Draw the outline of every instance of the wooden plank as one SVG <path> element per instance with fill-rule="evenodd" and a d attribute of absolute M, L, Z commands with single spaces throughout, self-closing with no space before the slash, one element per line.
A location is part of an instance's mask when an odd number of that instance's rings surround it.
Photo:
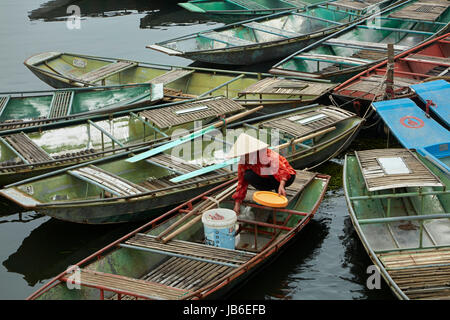
<path fill-rule="evenodd" d="M 262 23 L 254 22 L 255 21 L 251 22 L 245 23 L 242 25 L 248 28 L 249 28 L 278 36 L 280 37 L 278 38 L 292 38 L 300 36 L 301 34 L 291 31 L 273 27 L 271 26 L 266 25 Z"/>
<path fill-rule="evenodd" d="M 144 280 L 136 279 L 119 275 L 85 269 L 81 269 L 79 280 L 81 285 L 84 286 L 96 288 L 103 288 L 103 289 L 118 293 L 123 293 L 140 297 L 144 297 L 150 299 L 170 299 L 168 300 L 180 299 L 187 291 L 180 289 L 167 286 L 157 283 Z M 66 276 L 61 279 L 64 281 L 71 281 L 70 277 Z"/>
<path fill-rule="evenodd" d="M 148 121 L 150 121 L 160 128 L 163 129 L 199 120 L 207 119 L 212 117 L 216 117 L 219 115 L 225 115 L 246 109 L 242 105 L 235 101 L 224 98 L 215 98 L 191 103 L 177 105 L 169 107 L 147 111 L 140 112 L 139 115 L 143 117 Z"/>
<path fill-rule="evenodd" d="M 435 21 L 445 12 L 449 5 L 448 3 L 424 3 L 418 2 L 420 3 L 415 3 L 405 7 L 397 11 L 390 14 L 389 17 L 396 18 L 411 19 L 415 19 L 427 21 Z"/>
<path fill-rule="evenodd" d="M 371 62 L 370 60 L 347 57 L 338 56 L 322 54 L 301 54 L 294 56 L 294 58 L 302 60 L 308 60 L 321 62 L 328 63 L 332 63 L 346 65 L 356 66 L 360 66 Z"/>
<path fill-rule="evenodd" d="M 423 164 L 407 149 L 375 149 L 377 150 L 356 151 L 355 154 L 360 166 L 361 172 L 365 180 L 367 190 L 371 192 L 380 190 L 404 187 L 418 187 L 429 186 L 440 187 L 444 186 L 440 179 L 436 176 Z M 401 158 L 411 173 L 393 174 L 386 174 L 377 158 L 384 158 L 389 157 Z"/>
<path fill-rule="evenodd" d="M 0 96 L 0 116 L 1 116 L 6 108 L 6 104 L 7 105 L 9 101 L 11 96 L 9 95 L 7 96 Z"/>
<path fill-rule="evenodd" d="M 448 57 L 444 57 L 430 56 L 419 54 L 412 54 L 405 57 L 401 59 L 401 60 L 413 62 L 417 62 L 422 63 L 426 62 L 434 64 L 436 64 L 444 66 L 450 66 L 450 58 Z"/>
<path fill-rule="evenodd" d="M 108 64 L 99 68 L 86 73 L 76 79 L 89 83 L 94 83 L 98 81 L 102 80 L 117 73 L 121 72 L 134 67 L 138 64 L 137 63 L 128 61 L 119 61 L 114 63 Z"/>
<path fill-rule="evenodd" d="M 226 34 L 212 31 L 212 32 L 198 34 L 198 36 L 206 38 L 211 40 L 220 42 L 232 46 L 242 46 L 255 44 L 255 42 L 254 42 L 236 37 L 227 35 Z"/>
<path fill-rule="evenodd" d="M 163 85 L 173 82 L 189 75 L 195 72 L 195 70 L 175 69 L 174 69 L 170 71 L 154 78 L 147 82 L 152 84 L 163 83 Z"/>
<path fill-rule="evenodd" d="M 32 140 L 25 134 L 22 132 L 20 133 L 2 137 L 6 141 L 25 159 L 30 163 L 37 163 L 41 162 L 50 161 L 54 159 L 44 150 L 40 147 Z"/>
<path fill-rule="evenodd" d="M 255 1 L 251 0 L 227 0 L 228 2 L 233 3 L 242 7 L 246 9 L 253 10 L 266 10 L 270 8 L 268 8 Z"/>
<path fill-rule="evenodd" d="M 62 117 L 68 115 L 71 109 L 72 103 L 73 101 L 74 91 L 59 91 L 54 93 L 50 107 L 50 111 L 48 117 L 49 118 L 55 118 Z"/>
<path fill-rule="evenodd" d="M 348 39 L 342 40 L 338 38 L 332 38 L 325 41 L 324 44 L 348 47 L 364 49 L 375 49 L 380 50 L 387 51 L 387 44 L 385 43 L 377 43 L 365 41 L 352 40 Z M 407 46 L 395 45 L 394 45 L 394 50 L 397 51 L 403 51 L 408 49 L 411 48 Z"/>

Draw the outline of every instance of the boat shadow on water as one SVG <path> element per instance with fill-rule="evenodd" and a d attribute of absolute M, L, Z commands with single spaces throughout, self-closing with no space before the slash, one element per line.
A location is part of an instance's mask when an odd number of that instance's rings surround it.
<path fill-rule="evenodd" d="M 30 287 L 30 289 L 37 284 L 42 282 L 55 276 L 80 260 L 108 244 L 117 238 L 129 232 L 139 226 L 139 223 L 131 223 L 115 225 L 87 225 L 70 223 L 51 218 L 34 229 L 23 241 L 19 248 L 6 259 L 2 264 L 9 272 L 21 274 Z M 30 220 L 34 220 L 43 216 L 35 213 Z M 20 220 L 25 223 L 30 221 L 28 214 L 26 219 Z"/>

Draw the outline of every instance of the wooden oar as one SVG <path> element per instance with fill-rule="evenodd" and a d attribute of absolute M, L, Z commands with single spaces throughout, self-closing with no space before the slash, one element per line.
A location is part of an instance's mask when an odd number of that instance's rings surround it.
<path fill-rule="evenodd" d="M 217 195 L 213 198 L 209 198 L 203 202 L 199 206 L 195 208 L 178 220 L 173 224 L 160 233 L 156 239 L 160 240 L 163 236 L 173 230 L 179 225 L 188 219 L 196 213 L 201 210 L 203 212 L 212 208 L 226 198 L 231 194 L 234 193 L 238 183 L 234 183 L 234 184 L 224 190 Z M 166 237 L 162 239 L 162 242 L 165 243 L 180 233 L 193 225 L 201 219 L 202 215 L 198 215 L 198 216 L 189 222 Z M 208 206 L 204 207 L 205 203 Z"/>
<path fill-rule="evenodd" d="M 170 179 L 171 182 L 179 182 L 213 171 L 238 163 L 241 158 L 237 157 L 226 161 L 196 170 Z M 302 142 L 323 134 L 327 133 L 336 129 L 334 126 L 329 128 L 313 133 L 309 135 L 298 138 L 286 143 L 268 148 L 272 149 L 282 149 Z"/>
<path fill-rule="evenodd" d="M 169 142 L 161 146 L 142 153 L 127 159 L 125 161 L 132 163 L 142 160 L 184 143 L 190 141 L 226 124 L 232 122 L 262 109 L 264 106 L 259 106 L 257 107 L 232 116 L 228 118 L 224 119 L 224 121 L 219 121 L 211 125 L 206 128 L 196 131 L 188 135 L 183 136 L 174 141 Z"/>

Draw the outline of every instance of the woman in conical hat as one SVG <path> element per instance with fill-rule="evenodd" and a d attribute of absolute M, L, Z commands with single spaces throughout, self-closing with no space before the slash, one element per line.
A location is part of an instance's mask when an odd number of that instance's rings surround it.
<path fill-rule="evenodd" d="M 258 190 L 271 191 L 273 190 L 281 195 L 286 196 L 285 188 L 292 184 L 295 179 L 296 171 L 293 169 L 285 158 L 276 152 L 268 148 L 267 144 L 243 132 L 238 138 L 236 142 L 228 153 L 226 158 L 233 158 L 240 157 L 240 161 L 238 167 L 238 185 L 235 193 L 232 197 L 235 201 L 234 211 L 238 214 L 240 213 L 240 205 L 246 196 L 247 190 L 249 184 Z"/>

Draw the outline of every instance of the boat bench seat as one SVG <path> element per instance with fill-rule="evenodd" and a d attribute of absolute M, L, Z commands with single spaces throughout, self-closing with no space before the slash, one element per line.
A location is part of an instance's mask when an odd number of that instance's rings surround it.
<path fill-rule="evenodd" d="M 88 287 L 96 288 L 121 294 L 126 295 L 149 299 L 163 300 L 175 300 L 179 299 L 189 291 L 168 286 L 158 283 L 144 280 L 136 279 L 124 276 L 83 269 L 81 269 L 79 276 L 79 284 Z M 71 274 L 69 274 L 60 279 L 69 283 L 74 281 Z"/>
<path fill-rule="evenodd" d="M 10 99 L 10 96 L 0 96 L 0 116 L 2 115 Z"/>
<path fill-rule="evenodd" d="M 255 256 L 253 253 L 217 247 L 204 244 L 173 239 L 166 243 L 163 243 L 154 236 L 146 234 L 139 233 L 132 238 L 126 241 L 124 244 L 136 249 L 145 249 L 148 251 L 169 255 L 207 262 L 214 264 L 225 264 L 236 267 L 245 263 Z"/>
<path fill-rule="evenodd" d="M 380 50 L 387 51 L 387 44 L 385 43 L 372 42 L 344 39 L 335 38 L 335 39 L 331 38 L 331 39 L 326 40 L 323 44 L 334 46 L 341 46 L 345 47 L 361 49 L 370 50 Z M 394 51 L 403 51 L 409 49 L 409 47 L 407 46 L 398 45 L 394 45 Z"/>
<path fill-rule="evenodd" d="M 449 278 L 450 266 L 450 250 L 447 248 L 437 248 L 418 251 L 393 252 L 380 254 L 381 261 L 392 278 L 403 291 L 410 299 L 446 299 L 450 298 L 450 282 Z"/>
<path fill-rule="evenodd" d="M 359 66 L 364 65 L 371 62 L 370 60 L 362 59 L 347 57 L 330 55 L 322 54 L 301 54 L 294 56 L 295 59 L 315 61 L 319 62 L 337 64 L 355 66 Z"/>
<path fill-rule="evenodd" d="M 417 62 L 421 63 L 425 62 L 446 66 L 450 66 L 450 58 L 446 57 L 442 57 L 430 56 L 418 54 L 413 54 L 408 56 L 401 59 L 402 60 L 412 62 Z"/>
<path fill-rule="evenodd" d="M 255 22 L 249 22 L 242 25 L 244 26 L 251 29 L 268 33 L 278 36 L 280 38 L 291 38 L 300 36 L 301 34 L 291 31 L 278 28 L 266 25 L 261 23 Z"/>
<path fill-rule="evenodd" d="M 102 80 L 117 73 L 127 70 L 127 69 L 135 67 L 137 64 L 136 62 L 124 61 L 119 61 L 114 63 L 103 66 L 99 68 L 86 73 L 76 78 L 76 80 L 79 80 L 83 82 L 90 83 L 94 83 L 98 81 Z"/>
<path fill-rule="evenodd" d="M 236 37 L 216 32 L 209 32 L 207 33 L 200 33 L 198 36 L 206 38 L 215 41 L 219 42 L 224 43 L 231 46 L 242 46 L 254 44 L 256 43 L 254 42 Z"/>
<path fill-rule="evenodd" d="M 70 114 L 74 93 L 73 91 L 59 91 L 54 93 L 52 101 L 50 107 L 50 111 L 48 117 L 49 118 L 53 118 L 62 117 L 67 115 Z"/>
<path fill-rule="evenodd" d="M 54 159 L 44 150 L 40 147 L 32 140 L 28 136 L 22 132 L 23 133 L 14 134 L 2 137 L 1 139 L 4 143 L 6 142 L 7 146 L 26 163 L 37 163 L 41 162 L 50 161 Z"/>
<path fill-rule="evenodd" d="M 148 83 L 155 84 L 162 83 L 165 85 L 169 83 L 173 82 L 191 74 L 195 71 L 194 70 L 174 69 L 170 71 L 154 78 L 152 80 L 148 81 Z"/>
<path fill-rule="evenodd" d="M 69 174 L 89 183 L 93 184 L 117 196 L 125 196 L 134 195 L 142 193 L 149 191 L 143 187 L 133 183 L 132 182 L 113 174 L 91 164 L 90 166 L 78 168 L 76 169 L 67 171 Z"/>
<path fill-rule="evenodd" d="M 310 5 L 310 3 L 298 0 L 283 0 L 283 2 L 291 4 L 292 6 L 299 7 L 303 7 L 309 5 Z"/>

